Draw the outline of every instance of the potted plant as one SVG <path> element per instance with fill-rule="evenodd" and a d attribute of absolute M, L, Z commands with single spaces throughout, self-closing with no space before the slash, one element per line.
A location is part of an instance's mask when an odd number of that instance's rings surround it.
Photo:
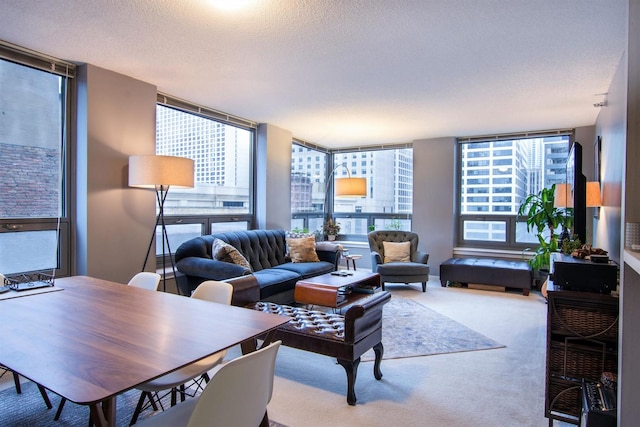
<path fill-rule="evenodd" d="M 560 235 L 555 233 L 560 229 L 566 228 L 569 221 L 563 209 L 554 206 L 555 190 L 555 184 L 548 188 L 543 188 L 536 194 L 529 195 L 520 206 L 517 215 L 526 216 L 527 231 L 530 232 L 535 229 L 539 244 L 533 256 L 528 261 L 532 268 L 538 272 L 548 270 L 550 265 L 550 253 L 558 251 Z M 549 233 L 547 237 L 544 232 L 548 229 Z"/>
<path fill-rule="evenodd" d="M 335 239 L 338 234 L 340 230 L 340 224 L 332 219 L 333 218 L 329 218 L 324 224 L 323 226 L 323 230 L 326 235 L 327 235 L 328 239 L 329 240 L 331 241 L 336 240 Z"/>

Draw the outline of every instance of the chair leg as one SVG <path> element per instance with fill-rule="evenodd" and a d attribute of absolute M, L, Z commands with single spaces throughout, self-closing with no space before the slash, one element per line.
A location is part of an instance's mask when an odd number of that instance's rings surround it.
<path fill-rule="evenodd" d="M 383 376 L 381 370 L 380 371 L 380 366 L 383 356 L 384 350 L 382 342 L 379 343 L 373 346 L 374 351 L 375 355 L 374 370 L 374 376 L 377 380 L 381 380 L 382 376 Z"/>
<path fill-rule="evenodd" d="M 54 421 L 60 420 L 59 419 L 60 417 L 63 409 L 66 402 L 66 398 L 62 397 L 55 415 L 54 417 Z"/>
<path fill-rule="evenodd" d="M 130 426 L 135 424 L 142 409 L 145 399 L 147 395 L 147 392 L 141 392 L 141 394 L 136 407 L 132 416 L 132 418 L 130 422 Z"/>
<path fill-rule="evenodd" d="M 42 385 L 38 384 L 37 386 L 42 397 L 47 407 L 47 409 L 51 409 L 52 407 L 52 405 L 49 398 L 45 388 Z"/>
<path fill-rule="evenodd" d="M 12 371 L 15 387 L 17 394 L 21 394 L 21 386 L 19 376 L 17 373 Z"/>

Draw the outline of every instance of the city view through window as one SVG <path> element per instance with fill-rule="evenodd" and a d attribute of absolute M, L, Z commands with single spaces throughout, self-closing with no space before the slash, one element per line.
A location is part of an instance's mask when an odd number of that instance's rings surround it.
<path fill-rule="evenodd" d="M 194 160 L 195 185 L 192 189 L 170 188 L 166 199 L 164 212 L 168 219 L 167 231 L 172 252 L 176 250 L 181 243 L 191 238 L 214 232 L 248 228 L 250 223 L 247 217 L 251 215 L 252 147 L 254 135 L 253 131 L 157 104 L 156 117 L 156 154 L 183 157 Z M 156 228 L 156 255 L 163 254 L 161 231 L 161 227 Z"/>
<path fill-rule="evenodd" d="M 292 179 L 292 228 L 307 228 L 312 232 L 321 230 L 324 216 L 331 202 L 333 206 L 333 215 L 340 224 L 341 228 L 340 234 L 355 235 L 364 235 L 371 229 L 394 229 L 411 230 L 411 223 L 413 192 L 413 148 L 407 148 L 346 152 L 328 154 L 333 156 L 333 171 L 327 171 L 327 154 L 313 149 L 294 144 L 292 148 L 291 173 Z M 367 178 L 367 196 L 359 198 L 345 197 L 334 197 L 326 183 L 326 175 L 333 173 L 332 179 L 352 177 Z M 309 222 L 304 222 L 305 217 Z"/>
<path fill-rule="evenodd" d="M 528 195 L 538 193 L 541 189 L 550 187 L 554 184 L 566 182 L 566 162 L 570 141 L 568 135 L 550 137 L 463 143 L 460 148 L 461 170 L 460 193 L 461 241 L 517 243 L 536 243 L 535 234 L 526 232 L 526 223 L 513 221 L 520 205 Z"/>

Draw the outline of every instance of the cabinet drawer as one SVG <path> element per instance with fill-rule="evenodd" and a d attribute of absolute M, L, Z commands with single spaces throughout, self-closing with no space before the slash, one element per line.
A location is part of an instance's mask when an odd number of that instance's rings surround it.
<path fill-rule="evenodd" d="M 617 361 L 618 357 L 617 352 L 594 343 L 586 342 L 552 342 L 550 346 L 548 357 L 548 370 L 549 375 L 571 379 L 579 381 L 583 378 L 589 381 L 598 381 L 602 373 L 606 371 L 613 372 L 617 372 Z"/>
<path fill-rule="evenodd" d="M 581 387 L 580 383 L 556 378 L 548 378 L 546 398 L 546 416 L 549 417 L 553 412 L 569 415 L 573 417 L 579 417 L 581 409 Z"/>
<path fill-rule="evenodd" d="M 550 300 L 549 305 L 550 326 L 553 333 L 585 338 L 596 338 L 600 340 L 609 340 L 613 342 L 617 342 L 618 336 L 618 312 L 617 307 L 601 307 L 596 310 L 564 303 L 564 301 Z"/>

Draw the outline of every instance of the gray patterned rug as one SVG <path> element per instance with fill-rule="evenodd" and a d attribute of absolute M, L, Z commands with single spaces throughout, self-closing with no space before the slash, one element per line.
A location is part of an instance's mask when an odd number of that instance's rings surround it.
<path fill-rule="evenodd" d="M 383 359 L 390 359 L 411 357 L 501 348 L 505 346 L 411 299 L 395 296 L 383 308 L 383 340 L 384 352 Z M 362 355 L 362 361 L 374 360 L 374 354 L 372 350 Z"/>
<path fill-rule="evenodd" d="M 47 408 L 35 384 L 31 382 L 22 383 L 22 394 L 18 394 L 12 386 L 0 392 L 0 427 L 24 427 L 45 426 L 68 427 L 77 426 L 86 427 L 89 419 L 89 411 L 88 407 L 67 402 L 58 421 L 53 420 L 58 405 L 60 400 L 59 396 L 49 392 L 49 397 L 53 406 L 52 410 Z M 133 390 L 117 397 L 116 426 L 128 426 L 139 396 L 139 391 Z M 141 420 L 150 416 L 154 413 L 150 409 L 142 412 L 139 418 Z M 286 426 L 270 420 L 270 427 L 286 427 Z"/>

